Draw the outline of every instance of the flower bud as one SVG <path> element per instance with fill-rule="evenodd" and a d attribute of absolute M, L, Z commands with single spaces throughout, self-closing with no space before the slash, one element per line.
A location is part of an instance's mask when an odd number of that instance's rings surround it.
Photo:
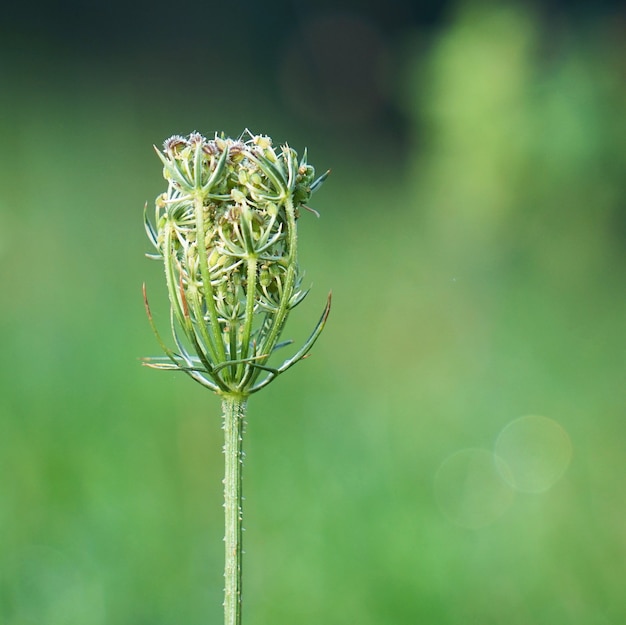
<path fill-rule="evenodd" d="M 309 340 L 297 354 L 277 368 L 268 367 L 266 363 L 278 342 L 289 312 L 305 295 L 300 289 L 302 274 L 298 264 L 296 221 L 299 206 L 309 201 L 314 184 L 315 170 L 303 159 L 298 167 L 297 154 L 286 145 L 276 150 L 270 137 L 250 134 L 237 140 L 216 135 L 210 141 L 195 131 L 186 138 L 176 135 L 166 141 L 162 152 L 157 153 L 163 164 L 168 190 L 157 197 L 155 227 L 148 224 L 149 235 L 165 264 L 167 284 L 173 319 L 178 327 L 174 336 L 179 352 L 164 348 L 174 368 L 185 370 L 195 379 L 216 392 L 246 395 L 259 389 L 306 354 L 321 332 L 327 317 L 329 305 Z"/>

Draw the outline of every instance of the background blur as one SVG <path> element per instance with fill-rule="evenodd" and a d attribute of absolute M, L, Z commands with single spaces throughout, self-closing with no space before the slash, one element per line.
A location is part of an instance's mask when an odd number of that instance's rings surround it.
<path fill-rule="evenodd" d="M 159 264 L 146 259 L 141 207 L 165 189 L 152 147 L 174 133 L 223 131 L 235 137 L 246 127 L 308 151 L 319 172 L 331 167 L 334 173 L 312 202 L 322 219 L 305 212 L 300 221 L 301 261 L 315 287 L 288 324 L 286 336 L 301 341 L 316 322 L 331 287 L 335 296 L 329 325 L 310 358 L 250 401 L 247 439 L 245 625 L 502 625 L 616 625 L 626 620 L 623 592 L 626 539 L 624 356 L 625 339 L 624 18 L 616 3 L 337 2 L 95 2 L 71 1 L 6 6 L 0 25 L 0 341 L 0 622 L 4 625 L 199 625 L 222 622 L 222 446 L 218 399 L 184 376 L 141 368 L 138 358 L 159 353 L 145 317 L 140 288 L 145 279 L 160 324 L 166 321 L 166 295 Z"/>

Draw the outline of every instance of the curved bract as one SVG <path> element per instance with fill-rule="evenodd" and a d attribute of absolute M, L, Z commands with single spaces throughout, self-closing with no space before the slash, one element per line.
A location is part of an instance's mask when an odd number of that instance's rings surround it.
<path fill-rule="evenodd" d="M 185 137 L 173 136 L 164 143 L 163 151 L 155 150 L 163 164 L 163 173 L 168 185 L 168 190 L 157 198 L 154 224 L 145 216 L 146 231 L 157 252 L 149 257 L 163 259 L 171 309 L 171 327 L 175 348 L 168 347 L 157 332 L 146 298 L 148 318 L 166 356 L 146 359 L 144 364 L 154 368 L 184 371 L 194 379 L 217 393 L 246 396 L 262 388 L 291 366 L 306 356 L 323 329 L 330 309 L 330 294 L 323 314 L 308 340 L 296 353 L 277 367 L 269 367 L 268 360 L 273 351 L 290 342 L 279 342 L 288 314 L 308 293 L 302 287 L 302 274 L 297 261 L 297 223 L 300 207 L 305 207 L 311 195 L 327 177 L 329 171 L 317 178 L 305 154 L 299 162 L 296 152 L 286 144 L 275 150 L 269 137 L 248 133 L 236 140 L 217 135 L 209 141 L 197 132 Z"/>

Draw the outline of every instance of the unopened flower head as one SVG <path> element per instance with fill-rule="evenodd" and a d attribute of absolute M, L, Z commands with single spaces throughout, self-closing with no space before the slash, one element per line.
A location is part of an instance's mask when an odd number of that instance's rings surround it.
<path fill-rule="evenodd" d="M 154 224 L 145 216 L 146 231 L 158 253 L 151 256 L 163 260 L 171 308 L 171 327 L 176 349 L 169 349 L 158 335 L 147 303 L 148 316 L 167 358 L 147 358 L 146 364 L 155 368 L 183 370 L 200 383 L 219 393 L 247 395 L 258 390 L 307 354 L 324 327 L 330 306 L 330 296 L 320 321 L 303 347 L 277 367 L 270 366 L 268 360 L 272 352 L 285 344 L 279 342 L 288 314 L 308 293 L 302 287 L 302 273 L 297 262 L 297 221 L 302 208 L 314 212 L 307 204 L 312 194 L 326 178 L 328 172 L 317 178 L 313 167 L 307 163 L 306 151 L 299 162 L 296 152 L 287 145 L 275 148 L 270 137 L 248 133 L 236 140 L 217 135 L 209 140 L 195 132 L 186 137 L 174 136 L 165 141 L 163 151 L 155 150 L 163 164 L 163 174 L 168 184 L 167 191 L 157 198 Z"/>

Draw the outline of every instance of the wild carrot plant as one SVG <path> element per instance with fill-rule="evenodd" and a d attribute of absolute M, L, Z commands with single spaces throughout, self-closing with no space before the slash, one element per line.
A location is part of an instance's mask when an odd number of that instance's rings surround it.
<path fill-rule="evenodd" d="M 224 492 L 225 508 L 225 582 L 224 625 L 242 625 L 242 501 L 243 435 L 248 397 L 266 386 L 307 355 L 324 328 L 330 309 L 330 294 L 320 320 L 303 346 L 280 364 L 272 364 L 272 354 L 292 343 L 281 338 L 289 313 L 307 295 L 297 257 L 297 224 L 302 210 L 316 212 L 307 206 L 311 194 L 323 183 L 329 171 L 316 179 L 314 168 L 308 164 L 306 152 L 300 162 L 295 151 L 285 144 L 276 150 L 270 137 L 246 133 L 236 140 L 217 135 L 209 140 L 197 133 L 169 138 L 157 153 L 162 163 L 168 190 L 157 197 L 154 224 L 144 212 L 146 232 L 157 253 L 148 255 L 163 262 L 170 305 L 170 327 L 174 347 L 169 347 L 158 332 L 144 291 L 144 298 L 149 321 L 165 356 L 145 359 L 143 364 L 158 369 L 182 371 L 222 398 L 225 466 Z"/>

